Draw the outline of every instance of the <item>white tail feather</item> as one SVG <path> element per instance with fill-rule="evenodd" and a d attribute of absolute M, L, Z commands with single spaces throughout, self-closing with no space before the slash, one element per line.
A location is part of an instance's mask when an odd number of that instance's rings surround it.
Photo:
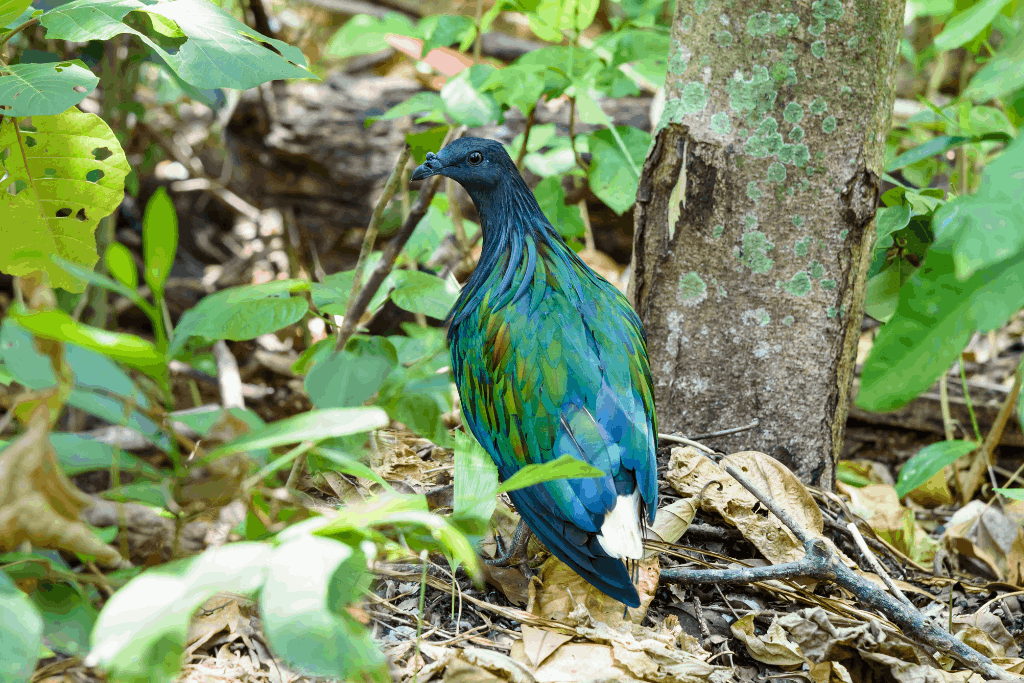
<path fill-rule="evenodd" d="M 622 559 L 641 559 L 643 555 L 643 544 L 640 526 L 639 509 L 640 494 L 638 489 L 630 495 L 618 495 L 615 506 L 606 514 L 597 538 L 603 549 L 612 557 Z"/>

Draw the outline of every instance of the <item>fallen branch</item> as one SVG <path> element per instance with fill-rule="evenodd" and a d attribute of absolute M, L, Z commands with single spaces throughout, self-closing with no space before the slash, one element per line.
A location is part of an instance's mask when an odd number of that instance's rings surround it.
<path fill-rule="evenodd" d="M 917 609 L 908 606 L 847 568 L 833 550 L 821 539 L 810 537 L 787 512 L 765 495 L 734 467 L 725 466 L 726 471 L 744 486 L 766 508 L 776 515 L 804 545 L 806 555 L 801 561 L 770 566 L 720 570 L 671 568 L 661 570 L 661 580 L 671 583 L 690 584 L 745 584 L 769 580 L 808 578 L 831 582 L 850 592 L 858 602 L 882 614 L 901 629 L 903 634 L 916 641 L 931 646 L 990 679 L 1017 681 L 1022 680 L 997 667 L 994 662 L 925 618 Z"/>

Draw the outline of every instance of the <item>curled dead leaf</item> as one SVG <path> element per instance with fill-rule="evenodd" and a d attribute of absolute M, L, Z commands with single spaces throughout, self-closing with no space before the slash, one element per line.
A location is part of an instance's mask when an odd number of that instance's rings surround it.
<path fill-rule="evenodd" d="M 798 644 L 790 640 L 787 633 L 779 624 L 777 619 L 773 619 L 765 635 L 758 635 L 755 631 L 755 613 L 749 613 L 731 625 L 732 634 L 745 645 L 751 657 L 760 662 L 788 669 L 796 668 L 804 664 L 806 660 Z"/>

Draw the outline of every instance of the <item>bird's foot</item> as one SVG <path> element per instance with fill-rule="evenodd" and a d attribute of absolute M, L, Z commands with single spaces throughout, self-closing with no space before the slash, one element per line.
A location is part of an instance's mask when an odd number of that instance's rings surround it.
<path fill-rule="evenodd" d="M 495 537 L 498 548 L 499 554 L 492 558 L 484 560 L 489 566 L 506 567 L 518 565 L 522 567 L 526 565 L 527 553 L 527 547 L 531 532 L 521 519 L 513 536 L 511 545 L 503 550 L 503 540 L 496 530 Z M 524 571 L 528 576 L 530 574 Z"/>

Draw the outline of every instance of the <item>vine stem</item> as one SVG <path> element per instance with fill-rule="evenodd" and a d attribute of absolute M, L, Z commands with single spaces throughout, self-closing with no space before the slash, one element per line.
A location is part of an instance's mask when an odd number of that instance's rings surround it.
<path fill-rule="evenodd" d="M 19 33 L 39 23 L 39 18 L 37 17 L 29 20 L 14 28 L 0 39 L 0 49 L 1 51 L 8 41 Z"/>

